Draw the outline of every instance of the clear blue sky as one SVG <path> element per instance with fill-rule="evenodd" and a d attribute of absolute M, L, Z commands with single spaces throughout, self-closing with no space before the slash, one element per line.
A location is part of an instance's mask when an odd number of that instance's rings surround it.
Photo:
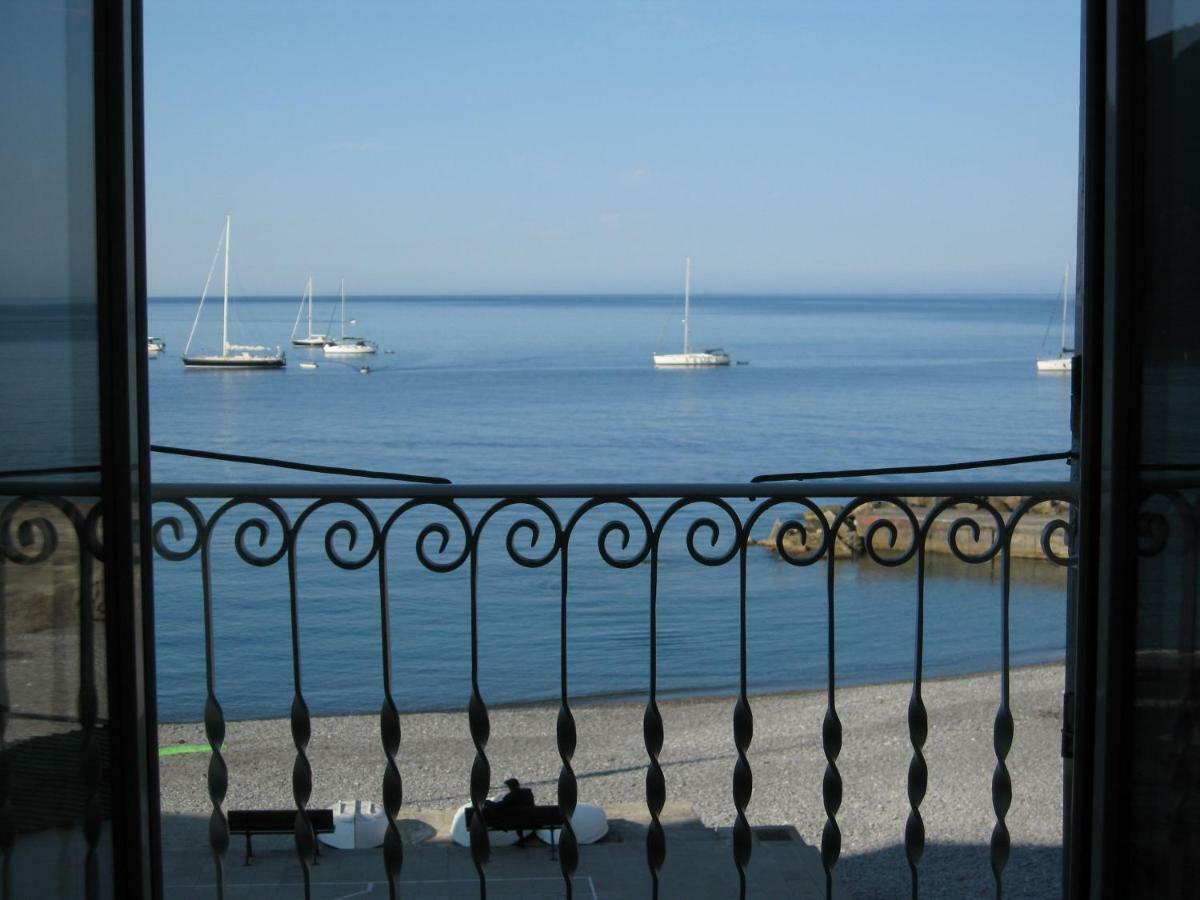
<path fill-rule="evenodd" d="M 234 265 L 244 292 L 299 294 L 310 272 L 320 292 L 333 292 L 342 274 L 353 293 L 678 291 L 684 255 L 694 256 L 697 291 L 1054 291 L 1075 247 L 1079 34 L 1077 1 L 881 0 L 743 2 L 306 2 L 145 0 L 146 122 L 150 289 L 152 295 L 199 293 L 226 212 L 232 213 Z"/>

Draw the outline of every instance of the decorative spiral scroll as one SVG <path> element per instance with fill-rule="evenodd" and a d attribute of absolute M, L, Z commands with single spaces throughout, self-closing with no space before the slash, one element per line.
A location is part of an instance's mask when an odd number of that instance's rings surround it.
<path fill-rule="evenodd" d="M 315 512 L 330 505 L 349 506 L 362 517 L 368 527 L 370 540 L 364 551 L 356 558 L 350 558 L 337 548 L 338 536 L 344 536 L 346 541 L 345 554 L 353 554 L 359 542 L 359 525 L 348 519 L 339 519 L 326 528 L 323 540 L 326 556 L 336 566 L 345 570 L 357 570 L 366 566 L 374 559 L 380 548 L 380 528 L 374 512 L 361 499 L 321 499 L 308 507 L 298 516 L 293 527 L 293 540 L 297 540 L 304 525 Z"/>
<path fill-rule="evenodd" d="M 661 546 L 661 539 L 666 527 L 679 511 L 688 507 L 702 504 L 715 507 L 726 515 L 731 527 L 732 536 L 727 549 L 715 553 L 721 542 L 721 527 L 717 520 L 710 516 L 702 516 L 692 521 L 687 528 L 685 544 L 689 554 L 694 560 L 706 566 L 715 567 L 725 565 L 735 558 L 742 546 L 741 538 L 743 531 L 740 518 L 731 505 L 722 498 L 683 498 L 672 503 L 659 519 L 654 531 L 654 544 Z M 703 548 L 697 543 L 700 532 L 705 532 L 708 538 L 708 548 Z"/>
<path fill-rule="evenodd" d="M 191 500 L 180 499 L 174 500 L 156 501 L 156 504 L 170 504 L 179 508 L 190 523 L 192 538 L 181 550 L 169 545 L 165 533 L 169 533 L 171 540 L 176 544 L 183 543 L 186 533 L 184 523 L 178 515 L 165 516 L 156 519 L 153 523 L 151 531 L 153 547 L 158 555 L 172 562 L 180 562 L 188 559 L 201 550 L 205 533 L 205 523 L 197 506 Z"/>
<path fill-rule="evenodd" d="M 444 561 L 437 559 L 446 555 L 453 536 L 449 525 L 441 522 L 427 523 L 420 531 L 415 540 L 415 553 L 422 566 L 430 571 L 443 574 L 456 570 L 468 559 L 472 548 L 473 533 L 469 519 L 459 506 L 451 501 L 433 500 L 409 500 L 388 517 L 381 529 L 381 541 L 385 544 L 394 525 L 406 514 L 413 510 L 445 511 L 451 513 L 461 531 L 463 543 L 461 550 Z M 429 544 L 436 537 L 438 544 L 431 554 Z"/>
<path fill-rule="evenodd" d="M 1076 530 L 1073 523 L 1063 518 L 1053 518 L 1044 525 L 1039 540 L 1042 553 L 1048 561 L 1063 567 L 1076 565 L 1078 561 L 1075 551 Z M 1069 502 L 1068 498 L 1042 495 L 1026 498 L 1013 512 L 1009 519 L 1007 527 L 1010 541 L 1020 520 L 1038 504 L 1049 501 L 1058 500 Z M 1067 551 L 1066 555 L 1061 555 L 1053 548 L 1053 537 L 1056 532 L 1061 532 Z"/>
<path fill-rule="evenodd" d="M 786 535 L 797 534 L 802 545 L 808 546 L 808 527 L 802 519 L 789 519 L 781 522 L 775 532 L 775 549 L 779 557 L 794 566 L 809 566 L 823 558 L 832 546 L 833 534 L 821 509 L 809 498 L 775 498 L 758 504 L 747 518 L 743 527 L 743 535 L 738 543 L 745 545 L 750 539 L 754 527 L 766 512 L 783 504 L 797 504 L 805 508 L 816 520 L 820 528 L 821 539 L 816 549 L 796 556 L 788 548 L 785 542 Z"/>
<path fill-rule="evenodd" d="M 597 551 L 606 564 L 616 569 L 628 569 L 636 567 L 646 560 L 650 552 L 654 528 L 644 510 L 637 504 L 626 498 L 594 498 L 584 503 L 573 513 L 563 530 L 563 544 L 568 544 L 577 525 L 585 515 L 602 505 L 614 505 L 632 511 L 642 528 L 641 542 L 630 553 L 630 544 L 633 539 L 633 531 L 628 523 L 621 519 L 611 519 L 602 525 L 597 536 Z M 610 542 L 614 535 L 620 537 L 619 550 L 623 555 L 614 554 L 610 548 Z"/>
<path fill-rule="evenodd" d="M 0 550 L 8 560 L 18 565 L 33 565 L 41 563 L 52 557 L 59 548 L 59 534 L 58 527 L 53 520 L 42 514 L 30 515 L 26 518 L 20 518 L 31 504 L 49 505 L 56 509 L 66 518 L 80 543 L 81 549 L 87 546 L 84 534 L 86 530 L 84 518 L 74 503 L 62 497 L 46 496 L 23 496 L 11 500 L 0 512 Z"/>
<path fill-rule="evenodd" d="M 992 519 L 992 541 L 980 551 L 972 551 L 962 546 L 960 542 L 963 532 L 969 532 L 971 543 L 979 543 L 983 530 L 976 517 L 961 515 L 952 521 L 946 532 L 946 546 L 954 557 L 967 564 L 982 564 L 995 558 L 1005 546 L 1006 524 L 999 510 L 988 499 L 980 497 L 958 498 L 950 497 L 936 503 L 926 516 L 923 524 L 921 539 L 923 543 L 927 541 L 935 523 L 945 511 L 954 509 L 964 503 L 968 503 Z"/>
<path fill-rule="evenodd" d="M 881 518 L 870 524 L 863 536 L 863 550 L 872 561 L 884 567 L 897 567 L 906 563 L 915 556 L 919 544 L 920 526 L 909 505 L 895 497 L 876 498 L 895 507 L 903 514 L 910 527 L 910 542 L 899 554 L 883 555 L 876 543 L 880 535 L 886 535 L 887 549 L 895 551 L 899 537 L 899 530 L 891 519 Z M 841 527 L 848 522 L 849 518 L 870 501 L 864 498 L 855 498 L 845 505 L 835 518 L 830 527 L 830 533 L 835 538 Z"/>
<path fill-rule="evenodd" d="M 277 550 L 264 554 L 259 552 L 266 548 L 271 538 L 270 522 L 261 517 L 253 517 L 238 524 L 235 534 L 234 546 L 240 558 L 251 565 L 264 568 L 273 565 L 285 556 L 289 545 L 289 532 L 286 515 L 282 509 L 276 506 L 275 512 L 281 529 L 281 541 Z M 253 531 L 258 547 L 253 547 L 248 543 L 247 538 Z M 215 523 L 217 518 L 215 515 L 210 523 L 210 529 Z"/>
<path fill-rule="evenodd" d="M 547 565 L 554 557 L 558 550 L 558 542 L 557 535 L 544 554 L 539 555 L 526 555 L 521 548 L 517 546 L 518 536 L 523 530 L 529 534 L 529 551 L 535 551 L 541 535 L 541 528 L 535 520 L 528 518 L 522 518 L 511 525 L 506 535 L 505 542 L 506 549 L 511 559 L 526 568 L 538 568 Z"/>

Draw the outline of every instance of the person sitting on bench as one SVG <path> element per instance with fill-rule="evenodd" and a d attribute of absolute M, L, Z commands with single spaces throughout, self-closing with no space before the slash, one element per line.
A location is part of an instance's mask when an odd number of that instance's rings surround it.
<path fill-rule="evenodd" d="M 504 782 L 508 789 L 507 793 L 498 800 L 485 800 L 484 805 L 485 821 L 490 810 L 509 810 L 536 806 L 532 789 L 521 787 L 518 778 L 511 777 Z M 534 831 L 525 832 L 517 829 L 518 843 L 522 844 L 535 835 Z"/>
<path fill-rule="evenodd" d="M 511 809 L 519 807 L 529 807 L 535 805 L 534 795 L 531 789 L 521 787 L 518 778 L 509 778 L 504 782 L 509 792 L 498 800 L 485 800 L 484 805 L 485 811 L 492 809 Z"/>

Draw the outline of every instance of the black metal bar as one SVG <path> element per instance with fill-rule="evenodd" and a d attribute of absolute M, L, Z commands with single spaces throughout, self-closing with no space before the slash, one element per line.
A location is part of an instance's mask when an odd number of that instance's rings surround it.
<path fill-rule="evenodd" d="M 102 471 L 99 465 L 82 465 L 77 466 L 19 469 L 0 471 L 0 479 L 17 478 L 27 478 L 62 475 L 89 474 L 98 474 Z"/>
<path fill-rule="evenodd" d="M 403 781 L 397 762 L 402 736 L 398 709 L 393 694 L 390 609 L 387 564 L 386 531 L 380 538 L 377 565 L 380 601 L 381 650 L 384 697 L 380 712 L 380 734 L 386 761 L 382 784 L 382 795 L 387 827 L 384 837 L 384 866 L 388 881 L 389 900 L 397 900 L 399 893 L 399 879 L 403 864 L 403 841 L 397 824 L 403 800 Z"/>
<path fill-rule="evenodd" d="M 649 606 L 649 667 L 648 698 L 643 717 L 643 736 L 648 758 L 645 786 L 646 803 L 650 819 L 646 839 L 647 865 L 652 879 L 652 898 L 659 900 L 660 874 L 666 855 L 665 835 L 660 820 L 666 797 L 665 777 L 659 759 L 663 745 L 664 731 L 662 717 L 656 702 L 657 682 L 657 614 L 660 524 L 652 536 L 650 559 L 651 563 Z"/>
<path fill-rule="evenodd" d="M 560 566 L 560 705 L 556 726 L 556 743 L 561 763 L 557 787 L 557 803 L 563 820 L 562 835 L 557 848 L 557 857 L 564 882 L 565 897 L 569 900 L 573 899 L 573 876 L 578 864 L 579 852 L 572 822 L 578 799 L 578 782 L 571 763 L 577 744 L 577 734 L 575 720 L 570 707 L 568 673 L 568 641 L 569 531 L 562 540 Z M 552 828 L 551 833 L 552 858 L 556 851 L 555 832 Z"/>
<path fill-rule="evenodd" d="M 835 817 L 841 805 L 843 790 L 842 779 L 836 763 L 842 745 L 842 726 L 836 710 L 836 685 L 835 552 L 831 541 L 828 551 L 827 578 L 827 709 L 822 725 L 822 746 L 827 762 L 822 784 L 823 803 L 826 813 L 826 821 L 822 831 L 820 853 L 825 876 L 826 900 L 834 900 L 833 873 L 841 850 L 841 832 Z M 831 538 L 836 539 L 838 522 L 834 523 Z"/>
<path fill-rule="evenodd" d="M 922 694 L 924 650 L 924 613 L 926 564 L 926 535 L 933 518 L 932 512 L 927 518 L 917 549 L 917 587 L 913 685 L 908 708 L 907 721 L 911 746 L 913 750 L 908 771 L 907 788 L 910 810 L 905 829 L 904 841 L 906 856 L 910 870 L 912 900 L 919 898 L 919 881 L 918 866 L 924 850 L 926 834 L 920 808 L 928 787 L 928 771 L 923 749 L 928 733 L 928 717 Z"/>
<path fill-rule="evenodd" d="M 1095 375 L 1095 427 L 1083 449 L 1095 465 L 1095 483 L 1084 486 L 1093 505 L 1081 511 L 1083 520 L 1093 520 L 1096 530 L 1088 568 L 1096 567 L 1088 601 L 1095 604 L 1095 682 L 1086 697 L 1092 701 L 1093 729 L 1080 740 L 1093 743 L 1090 821 L 1085 826 L 1090 832 L 1088 897 L 1100 898 L 1128 897 L 1131 891 L 1126 879 L 1127 833 L 1133 801 L 1130 772 L 1133 735 L 1134 659 L 1138 582 L 1136 527 L 1141 498 L 1137 475 L 1140 458 L 1142 394 L 1141 378 L 1142 316 L 1138 310 L 1145 292 L 1146 209 L 1144 191 L 1147 93 L 1145 4 L 1107 0 L 1105 19 L 1105 65 L 1103 90 L 1104 190 L 1102 209 L 1092 209 L 1092 216 L 1103 219 L 1094 253 L 1102 275 L 1089 318 L 1099 318 L 1099 353 L 1087 365 Z"/>
<path fill-rule="evenodd" d="M 471 694 L 468 703 L 468 727 L 476 751 L 470 775 L 469 790 L 471 804 L 474 812 L 469 828 L 471 857 L 478 877 L 480 900 L 487 900 L 486 866 L 490 856 L 490 848 L 483 808 L 491 782 L 490 764 L 486 755 L 486 745 L 490 735 L 490 724 L 486 705 L 482 698 L 479 687 L 478 634 L 478 547 L 480 533 L 485 521 L 481 521 L 471 537 L 469 578 Z"/>
<path fill-rule="evenodd" d="M 827 479 L 855 477 L 947 472 L 1002 467 L 1047 461 L 1064 460 L 1069 461 L 1075 457 L 1074 450 L 1060 452 L 1032 454 L 1020 456 L 967 461 L 950 463 L 819 471 L 757 475 L 750 481 L 757 483 Z"/>
<path fill-rule="evenodd" d="M 311 899 L 311 868 L 315 863 L 316 839 L 307 809 L 312 790 L 312 769 L 306 751 L 311 735 L 311 717 L 303 694 L 298 582 L 297 537 L 300 521 L 295 529 L 285 529 L 283 537 L 287 550 L 287 561 L 289 596 L 289 613 L 294 693 L 290 711 L 290 728 L 296 752 L 292 776 L 293 797 L 296 807 L 294 830 L 296 853 L 301 870 L 305 900 Z"/>
<path fill-rule="evenodd" d="M 148 520 L 146 361 L 144 329 L 144 187 L 142 165 L 141 0 L 95 0 L 92 6 L 97 322 L 99 423 L 104 543 L 105 661 L 109 723 L 108 760 L 87 760 L 86 770 L 105 762 L 104 771 L 85 776 L 90 793 L 106 779 L 113 827 L 112 881 L 117 894 L 135 899 L 161 896 L 160 846 L 158 833 L 156 732 L 154 720 L 151 594 L 148 534 L 138 524 Z M 98 894 L 101 877 L 93 854 L 85 869 L 86 893 Z M 100 808 L 93 800 L 85 832 L 91 847 L 98 840 Z M 81 712 L 87 746 L 95 711 Z M 90 609 L 80 637 L 92 642 Z M 94 692 L 96 674 L 92 665 L 85 693 Z M 85 709 L 99 698 L 80 696 Z M 82 647 L 90 657 L 95 647 Z"/>
<path fill-rule="evenodd" d="M 221 751 L 225 736 L 225 721 L 223 711 L 216 696 L 215 679 L 215 644 L 211 565 L 211 522 L 196 537 L 200 544 L 205 660 L 206 696 L 204 711 L 205 732 L 211 751 L 206 781 L 212 810 L 209 821 L 209 841 L 214 864 L 215 883 L 218 900 L 223 900 L 225 893 L 225 859 L 229 844 L 229 832 L 227 819 L 222 807 L 228 784 L 228 770 Z"/>
<path fill-rule="evenodd" d="M 747 607 L 747 545 L 749 536 L 749 522 L 745 533 L 738 536 L 739 552 L 739 692 L 733 712 L 733 735 L 737 756 L 732 777 L 732 797 L 735 808 L 735 821 L 733 827 L 733 854 L 739 877 L 739 898 L 745 899 L 747 892 L 747 871 L 752 854 L 752 832 L 746 813 L 753 792 L 753 777 L 748 755 L 753 736 L 753 715 L 748 696 Z"/>
<path fill-rule="evenodd" d="M 1011 749 L 1014 735 L 1014 722 L 1010 705 L 1010 601 L 1011 569 L 1011 535 L 1006 534 L 1001 555 L 1001 647 L 1000 700 L 993 728 L 993 740 L 996 763 L 993 774 L 991 792 L 996 821 L 990 841 L 990 859 L 995 885 L 995 897 L 999 900 L 1003 897 L 1003 874 L 1010 855 L 1011 841 L 1006 819 L 1012 800 L 1011 776 L 1006 764 L 1007 757 Z"/>
<path fill-rule="evenodd" d="M 787 498 L 794 499 L 856 497 L 869 500 L 905 496 L 1027 496 L 1037 494 L 1074 495 L 1074 484 L 1068 480 L 1038 480 L 1030 481 L 961 481 L 825 482 L 819 485 L 786 482 L 754 484 L 743 482 L 683 483 L 520 483 L 428 485 L 285 483 L 190 483 L 160 482 L 153 485 L 154 500 L 169 500 L 266 496 L 278 499 L 400 499 L 418 498 L 438 500 L 529 498 L 554 499 L 653 499 Z M 61 495 L 72 496 L 87 483 L 63 484 Z M 5 485 L 13 494 L 22 492 L 23 484 Z M 45 483 L 35 483 L 34 491 L 45 490 Z"/>
<path fill-rule="evenodd" d="M 443 477 L 416 475 L 386 471 L 371 470 L 306 463 L 273 458 L 159 445 L 151 445 L 151 450 L 158 453 L 204 459 L 233 462 L 294 470 L 337 475 L 426 484 L 451 484 L 450 480 Z"/>

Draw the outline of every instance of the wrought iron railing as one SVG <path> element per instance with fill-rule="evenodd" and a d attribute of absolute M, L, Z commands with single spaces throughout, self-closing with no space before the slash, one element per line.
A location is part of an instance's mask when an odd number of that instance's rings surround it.
<path fill-rule="evenodd" d="M 579 794 L 573 759 L 578 745 L 567 666 L 573 538 L 587 529 L 602 565 L 618 569 L 649 565 L 648 624 L 649 652 L 643 727 L 646 756 L 647 863 L 656 898 L 668 846 L 660 819 L 668 793 L 661 763 L 665 727 L 659 708 L 658 633 L 659 566 L 668 523 L 684 525 L 686 553 L 705 567 L 737 567 L 740 669 L 733 719 L 732 858 L 744 897 L 753 845 L 749 813 L 753 784 L 751 749 L 754 720 L 747 676 L 747 554 L 765 516 L 791 515 L 774 529 L 774 549 L 781 560 L 796 567 L 825 566 L 826 708 L 821 737 L 826 763 L 822 791 L 826 820 L 819 847 L 829 897 L 842 846 L 838 817 L 843 787 L 838 765 L 843 733 L 837 709 L 836 661 L 838 541 L 859 520 L 857 551 L 872 565 L 916 567 L 915 644 L 908 728 L 912 751 L 908 780 L 909 813 L 903 839 L 916 898 L 926 833 L 920 810 L 929 784 L 923 751 L 929 727 L 923 699 L 926 571 L 930 551 L 947 552 L 966 564 L 998 566 L 1000 615 L 1000 688 L 993 735 L 996 761 L 991 789 L 995 818 L 989 853 L 998 894 L 1002 888 L 1011 844 L 1006 819 L 1013 793 L 1007 758 L 1015 732 L 1009 698 L 1011 561 L 1017 552 L 1034 551 L 1061 567 L 1072 564 L 1073 498 L 1069 484 L 1057 482 L 896 483 L 867 485 L 849 482 L 823 484 L 501 485 L 274 485 L 162 484 L 155 487 L 154 548 L 160 560 L 175 564 L 198 556 L 203 610 L 206 695 L 202 717 L 209 745 L 210 844 L 218 885 L 222 884 L 229 835 L 224 806 L 229 773 L 221 750 L 227 728 L 214 667 L 213 564 L 215 535 L 221 522 L 232 518 L 235 554 L 251 567 L 287 566 L 293 684 L 290 720 L 294 751 L 295 848 L 307 889 L 316 846 L 308 811 L 313 781 L 307 750 L 312 721 L 302 684 L 298 561 L 306 550 L 305 528 L 320 509 L 340 516 L 322 529 L 325 556 L 338 568 L 351 570 L 375 567 L 378 585 L 383 808 L 388 822 L 381 863 L 394 896 L 405 864 L 399 821 L 404 792 L 400 712 L 392 684 L 392 633 L 389 621 L 389 540 L 407 515 L 423 517 L 412 551 L 422 567 L 432 573 L 469 572 L 470 684 L 467 719 L 476 754 L 469 778 L 470 804 L 481 811 L 492 781 L 488 755 L 489 711 L 480 687 L 479 623 L 481 540 L 490 527 L 503 530 L 507 557 L 523 568 L 559 568 L 559 700 L 557 748 L 561 763 L 556 800 L 564 819 L 559 865 L 568 898 L 581 853 L 571 825 Z M 470 849 L 482 896 L 486 896 L 490 841 L 482 815 L 471 818 Z M 1025 533 L 1034 517 L 1041 523 L 1032 539 Z M 843 498 L 834 512 L 817 502 Z M 995 497 L 1022 498 L 1010 508 Z M 1047 515 L 1042 503 L 1058 502 Z"/>
<path fill-rule="evenodd" d="M 203 609 L 205 692 L 203 722 L 211 753 L 206 785 L 212 808 L 207 832 L 219 894 L 224 883 L 229 834 L 224 804 L 229 774 L 222 752 L 226 726 L 216 675 L 213 568 L 219 525 L 233 525 L 233 551 L 249 566 L 287 568 L 293 691 L 290 719 L 294 750 L 295 845 L 307 896 L 316 843 L 308 809 L 314 779 L 307 753 L 312 720 L 303 689 L 298 564 L 320 538 L 326 557 L 341 570 L 375 570 L 379 604 L 381 787 L 387 826 L 381 864 L 394 897 L 405 862 L 400 828 L 404 769 L 398 704 L 392 682 L 393 641 L 389 618 L 389 543 L 406 517 L 421 517 L 412 550 L 420 566 L 432 573 L 467 572 L 470 624 L 470 689 L 466 715 L 476 755 L 468 780 L 470 804 L 480 811 L 491 783 L 488 708 L 480 688 L 479 615 L 484 532 L 502 531 L 507 558 L 526 569 L 558 568 L 559 618 L 558 805 L 565 821 L 558 862 L 568 897 L 581 853 L 571 825 L 579 791 L 573 764 L 577 742 L 567 664 L 572 560 L 582 536 L 593 538 L 599 565 L 619 569 L 648 565 L 648 674 L 643 729 L 646 756 L 647 864 L 656 897 L 668 845 L 660 819 L 668 794 L 660 758 L 664 740 L 658 672 L 659 571 L 668 524 L 684 529 L 686 553 L 704 567 L 736 567 L 740 660 L 732 729 L 732 860 L 745 896 L 753 845 L 749 815 L 753 784 L 751 749 L 754 721 L 747 674 L 747 558 L 768 517 L 788 516 L 771 533 L 779 559 L 795 567 L 824 567 L 826 708 L 821 737 L 826 764 L 821 793 L 826 819 L 819 846 L 828 897 L 841 851 L 841 724 L 837 709 L 837 575 L 840 558 L 853 551 L 870 565 L 915 568 L 915 638 L 908 729 L 912 750 L 908 776 L 909 811 L 903 837 L 914 897 L 918 896 L 925 830 L 920 810 L 929 784 L 923 750 L 930 727 L 923 700 L 926 574 L 931 552 L 945 552 L 970 565 L 992 564 L 998 572 L 1000 619 L 1000 687 L 993 733 L 996 760 L 991 788 L 995 819 L 989 854 L 999 896 L 1011 847 L 1006 819 L 1013 793 L 1007 758 L 1015 731 L 1009 696 L 1012 559 L 1032 552 L 1061 567 L 1073 564 L 1074 502 L 1070 484 L 1058 482 L 887 483 L 826 482 L 820 485 L 778 482 L 751 484 L 514 485 L 158 484 L 154 490 L 153 545 L 161 566 L 197 558 L 200 577 L 194 596 Z M 0 590 L 9 591 L 5 568 L 46 565 L 69 548 L 77 574 L 80 629 L 79 776 L 85 792 L 79 821 L 86 839 L 88 881 L 93 883 L 98 837 L 97 698 L 92 584 L 97 561 L 104 557 L 94 485 L 8 484 L 0 511 Z M 5 885 L 9 885 L 14 836 L 7 763 L 0 766 L 0 847 Z M 482 896 L 486 896 L 489 843 L 483 817 L 475 815 L 470 828 L 470 850 Z M 8 691 L 0 664 L 0 756 L 7 758 Z M 837 545 L 853 529 L 858 539 L 851 551 Z M 322 509 L 336 521 L 308 526 Z"/>

